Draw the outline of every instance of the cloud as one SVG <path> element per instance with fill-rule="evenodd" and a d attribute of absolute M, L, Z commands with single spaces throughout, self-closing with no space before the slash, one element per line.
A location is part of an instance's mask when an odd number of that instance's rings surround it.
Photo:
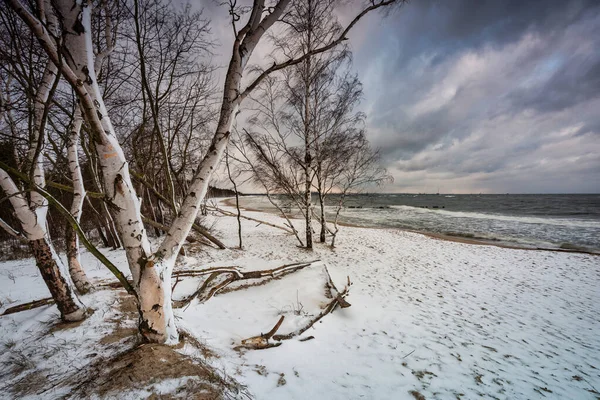
<path fill-rule="evenodd" d="M 374 145 L 381 148 L 385 164 L 395 177 L 394 191 L 424 191 L 441 185 L 448 191 L 519 192 L 600 192 L 600 112 L 600 4 L 592 1 L 426 1 L 411 2 L 402 10 L 383 22 L 371 20 L 360 47 L 355 47 L 355 64 L 364 83 L 365 99 L 363 106 L 368 116 L 369 136 Z"/>

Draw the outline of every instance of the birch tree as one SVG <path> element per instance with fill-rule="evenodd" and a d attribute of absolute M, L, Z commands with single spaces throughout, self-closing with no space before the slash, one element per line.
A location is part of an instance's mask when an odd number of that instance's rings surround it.
<path fill-rule="evenodd" d="M 35 10 L 26 6 L 19 0 L 5 0 L 28 25 L 52 61 L 60 70 L 64 78 L 77 94 L 84 116 L 94 140 L 103 178 L 105 194 L 115 210 L 115 220 L 125 249 L 139 304 L 141 334 L 147 341 L 173 344 L 179 340 L 171 305 L 171 277 L 176 257 L 195 220 L 200 203 L 206 194 L 210 179 L 228 144 L 233 122 L 243 100 L 271 73 L 301 63 L 311 56 L 330 50 L 344 41 L 349 31 L 364 15 L 378 8 L 392 4 L 394 0 L 373 2 L 365 8 L 331 41 L 300 56 L 294 56 L 275 63 L 250 79 L 250 83 L 242 88 L 242 78 L 246 77 L 249 59 L 264 36 L 283 16 L 291 0 L 280 0 L 270 6 L 261 0 L 255 0 L 249 12 L 244 14 L 230 2 L 233 36 L 232 55 L 226 73 L 218 121 L 210 146 L 198 166 L 177 214 L 167 234 L 156 251 L 152 252 L 141 218 L 140 203 L 130 176 L 128 164 L 103 100 L 94 66 L 93 34 L 91 21 L 92 5 L 89 1 L 61 0 L 39 2 Z M 43 15 L 56 13 L 62 30 L 61 35 L 53 36 L 44 22 Z M 246 21 L 238 27 L 243 15 Z"/>
<path fill-rule="evenodd" d="M 0 187 L 6 195 L 20 224 L 20 230 L 27 241 L 36 261 L 37 266 L 61 314 L 62 319 L 66 321 L 78 321 L 86 318 L 86 309 L 79 299 L 76 293 L 68 271 L 57 254 L 50 238 L 47 225 L 48 203 L 46 199 L 35 190 L 22 190 L 4 168 L 0 168 Z M 35 77 L 31 76 L 24 81 L 28 86 L 24 88 L 25 97 L 31 96 L 32 121 L 29 125 L 29 144 L 27 153 L 21 169 L 28 171 L 31 184 L 37 187 L 44 188 L 46 183 L 43 161 L 43 155 L 47 137 L 47 118 L 53 95 L 59 80 L 58 69 L 55 63 L 47 58 L 39 83 L 35 83 Z M 57 20 L 50 15 L 42 19 L 50 32 L 55 31 L 57 27 Z M 8 121 L 14 130 L 20 128 L 10 116 Z M 9 226 L 12 231 L 17 230 Z"/>
<path fill-rule="evenodd" d="M 86 192 L 83 181 L 83 177 L 79 160 L 79 140 L 83 117 L 79 108 L 76 105 L 72 123 L 69 125 L 67 143 L 67 154 L 69 170 L 73 186 L 73 198 L 70 211 L 76 222 L 80 223 Z M 91 290 L 92 286 L 83 270 L 80 262 L 79 239 L 73 228 L 69 225 L 67 229 L 66 243 L 69 273 L 79 293 L 84 294 Z"/>

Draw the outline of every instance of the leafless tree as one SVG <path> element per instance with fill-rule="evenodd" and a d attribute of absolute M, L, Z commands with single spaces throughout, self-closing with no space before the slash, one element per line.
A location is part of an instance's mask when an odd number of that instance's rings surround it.
<path fill-rule="evenodd" d="M 187 190 L 188 181 L 191 177 L 187 170 L 199 161 L 197 154 L 204 153 L 206 128 L 212 117 L 210 104 L 214 90 L 212 82 L 212 68 L 207 62 L 212 44 L 208 37 L 209 31 L 208 22 L 200 12 L 192 12 L 190 5 L 178 7 L 168 1 L 154 0 L 141 2 L 134 0 L 131 15 L 135 29 L 131 38 L 137 48 L 136 75 L 139 79 L 141 91 L 141 120 L 136 130 L 139 138 L 148 139 L 147 132 L 151 137 L 151 146 L 157 145 L 158 151 L 152 149 L 135 160 L 140 160 L 136 166 L 147 181 L 154 181 L 155 177 L 164 178 L 165 193 L 173 207 L 174 214 L 178 213 L 179 199 Z M 148 156 L 157 153 L 161 156 L 155 162 L 148 162 Z M 160 166 L 160 170 L 155 170 L 155 166 Z M 136 146 L 141 145 L 138 138 Z"/>
<path fill-rule="evenodd" d="M 58 67 L 40 50 L 36 43 L 30 40 L 29 30 L 2 6 L 0 16 L 6 24 L 4 28 L 8 30 L 10 42 L 3 42 L 0 48 L 0 52 L 7 63 L 3 65 L 0 74 L 5 92 L 3 102 L 5 119 L 1 123 L 12 133 L 9 137 L 15 150 L 19 147 L 18 141 L 22 139 L 27 150 L 24 155 L 15 154 L 14 161 L 19 170 L 26 172 L 29 179 L 36 187 L 44 188 L 46 184 L 43 153 L 47 142 L 48 133 L 47 126 L 48 116 L 53 96 L 59 81 Z M 0 187 L 11 204 L 20 226 L 18 230 L 8 225 L 9 231 L 19 231 L 27 241 L 36 261 L 37 266 L 65 321 L 78 321 L 86 318 L 86 309 L 77 296 L 73 283 L 67 270 L 55 250 L 49 235 L 47 222 L 48 210 L 48 201 L 37 191 L 24 187 L 9 174 L 6 168 L 0 168 Z M 57 20 L 51 14 L 41 20 L 48 28 L 48 32 L 56 32 Z M 19 107 L 14 96 L 18 96 L 21 104 L 26 107 L 22 111 L 23 118 L 15 118 Z M 31 63 L 32 59 L 43 65 L 43 69 L 36 69 Z M 30 60 L 23 60 L 23 55 L 30 56 Z M 32 47 L 22 47 L 24 41 Z M 7 224 L 1 224 L 6 228 Z"/>
<path fill-rule="evenodd" d="M 321 46 L 304 52 L 293 53 L 255 75 L 246 86 L 242 87 L 242 80 L 247 74 L 247 65 L 251 55 L 266 34 L 285 14 L 292 0 L 280 0 L 272 4 L 256 0 L 246 14 L 233 3 L 229 3 L 234 39 L 231 59 L 226 73 L 223 91 L 223 98 L 218 111 L 219 116 L 211 143 L 196 169 L 184 198 L 166 236 L 155 251 L 151 250 L 140 212 L 140 201 L 130 175 L 128 163 L 120 143 L 98 83 L 98 77 L 94 62 L 96 54 L 94 44 L 95 35 L 92 24 L 92 4 L 87 1 L 63 0 L 40 0 L 33 8 L 19 0 L 5 0 L 28 26 L 53 64 L 76 93 L 100 164 L 104 192 L 114 211 L 115 222 L 125 249 L 139 303 L 140 331 L 146 340 L 154 342 L 175 343 L 178 339 L 171 301 L 171 277 L 176 258 L 194 222 L 200 204 L 206 194 L 210 179 L 230 140 L 232 125 L 242 102 L 263 80 L 274 72 L 302 63 L 309 58 L 332 49 L 344 41 L 350 29 L 365 15 L 374 10 L 393 4 L 394 0 L 371 2 L 342 30 Z M 51 14 L 58 19 L 59 34 L 55 34 L 45 22 Z M 240 25 L 243 16 L 246 22 Z"/>
<path fill-rule="evenodd" d="M 337 197 L 336 207 L 333 220 L 333 230 L 327 229 L 326 224 L 325 215 L 323 219 L 326 229 L 332 233 L 331 246 L 335 248 L 335 242 L 339 228 L 338 224 L 340 213 L 349 194 L 356 194 L 369 185 L 379 185 L 384 183 L 393 181 L 392 176 L 388 174 L 385 168 L 381 167 L 379 152 L 373 150 L 365 136 L 364 130 L 357 130 L 351 136 L 345 135 L 341 138 L 332 137 L 332 143 L 340 154 L 345 154 L 344 160 L 337 165 L 343 166 L 340 168 L 332 167 L 337 172 L 332 176 L 327 178 L 324 182 L 331 181 L 330 185 L 324 187 L 332 193 L 335 193 Z M 334 165 L 340 161 L 334 159 L 332 163 Z M 339 143 L 339 146 L 333 143 Z"/>

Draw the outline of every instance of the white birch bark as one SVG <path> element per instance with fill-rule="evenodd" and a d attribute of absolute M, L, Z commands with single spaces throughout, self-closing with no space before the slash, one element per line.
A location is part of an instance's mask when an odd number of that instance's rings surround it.
<path fill-rule="evenodd" d="M 0 169 L 0 186 L 9 197 L 9 201 L 13 207 L 15 214 L 21 225 L 23 232 L 28 240 L 35 240 L 43 238 L 46 234 L 45 227 L 45 220 L 39 221 L 37 215 L 30 208 L 24 193 L 20 191 L 8 173 L 2 169 Z"/>
<path fill-rule="evenodd" d="M 289 3 L 289 0 L 280 0 L 271 13 L 261 20 L 261 16 L 264 8 L 264 1 L 256 1 L 248 23 L 236 36 L 233 47 L 233 52 L 227 72 L 225 82 L 224 93 L 219 120 L 215 134 L 207 153 L 201 162 L 190 186 L 189 191 L 182 204 L 179 212 L 164 240 L 157 251 L 150 260 L 155 268 L 159 269 L 160 280 L 148 278 L 140 288 L 140 294 L 147 292 L 159 292 L 163 296 L 158 299 L 166 300 L 161 304 L 152 300 L 153 296 L 140 295 L 140 306 L 150 327 L 154 329 L 163 328 L 167 331 L 175 328 L 172 318 L 171 303 L 170 299 L 171 293 L 170 281 L 175 260 L 192 226 L 198 211 L 208 189 L 209 182 L 216 167 L 222 158 L 230 138 L 232 125 L 241 100 L 238 95 L 244 70 L 253 51 L 263 35 L 279 18 Z"/>
<path fill-rule="evenodd" d="M 75 107 L 75 111 L 72 124 L 69 128 L 67 152 L 69 169 L 73 185 L 73 200 L 71 205 L 70 212 L 78 224 L 81 217 L 83 205 L 86 194 L 79 162 L 78 148 L 80 131 L 83 120 L 79 107 Z M 79 238 L 75 231 L 69 226 L 67 227 L 68 233 L 66 239 L 68 266 L 70 275 L 79 293 L 83 294 L 87 293 L 92 289 L 92 285 L 89 281 L 80 263 Z"/>
<path fill-rule="evenodd" d="M 65 37 L 65 45 L 71 56 L 68 61 L 69 67 L 77 77 L 75 84 L 80 89 L 78 93 L 82 108 L 92 129 L 105 185 L 105 193 L 117 210 L 113 213 L 127 257 L 139 303 L 140 321 L 139 330 L 147 341 L 174 344 L 178 342 L 178 335 L 171 307 L 170 274 L 175 260 L 162 260 L 158 263 L 149 259 L 151 252 L 149 241 L 141 218 L 140 203 L 130 177 L 128 165 L 105 107 L 95 71 L 91 22 L 91 5 L 85 3 L 81 5 L 68 0 L 63 0 L 58 3 L 57 10 L 62 18 L 64 29 L 68 33 Z"/>
<path fill-rule="evenodd" d="M 245 68 L 252 53 L 265 32 L 277 21 L 291 0 L 280 0 L 268 15 L 261 20 L 261 16 L 264 9 L 264 1 L 255 1 L 249 20 L 246 25 L 237 34 L 234 42 L 232 56 L 228 68 L 225 81 L 223 99 L 216 131 L 207 153 L 201 162 L 197 172 L 192 181 L 189 191 L 171 228 L 156 255 L 166 259 L 176 256 L 192 225 L 200 205 L 207 191 L 209 183 L 215 168 L 221 159 L 230 140 L 232 123 L 240 105 L 241 81 Z"/>
<path fill-rule="evenodd" d="M 140 209 L 140 202 L 136 195 L 129 173 L 128 163 L 120 146 L 110 119 L 106 110 L 96 76 L 91 27 L 91 6 L 86 2 L 81 3 L 71 0 L 56 1 L 56 10 L 59 14 L 65 33 L 65 46 L 70 57 L 64 57 L 68 65 L 62 67 L 65 77 L 77 92 L 84 115 L 90 126 L 96 144 L 96 148 L 105 185 L 105 193 L 117 210 L 113 214 L 127 256 L 135 287 L 139 285 L 141 267 L 145 264 L 145 260 L 150 254 L 150 247 L 141 218 Z"/>
<path fill-rule="evenodd" d="M 33 117 L 34 123 L 34 130 L 28 153 L 28 160 L 33 173 L 32 177 L 35 184 L 41 187 L 45 187 L 45 176 L 43 168 L 43 159 L 42 154 L 44 150 L 45 140 L 45 125 L 44 116 L 52 86 L 53 86 L 57 78 L 58 69 L 52 62 L 48 62 L 46 66 L 34 100 L 34 113 Z M 48 202 L 42 195 L 34 191 L 30 193 L 31 206 L 37 215 L 37 219 L 45 221 L 48 209 Z"/>
<path fill-rule="evenodd" d="M 28 242 L 25 238 L 19 231 L 15 230 L 12 226 L 2 219 L 0 217 L 0 228 L 1 228 L 10 235 L 22 242 Z"/>

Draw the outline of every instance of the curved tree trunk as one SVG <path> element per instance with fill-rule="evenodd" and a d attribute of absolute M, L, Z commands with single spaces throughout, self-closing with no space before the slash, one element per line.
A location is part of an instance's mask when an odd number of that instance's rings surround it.
<path fill-rule="evenodd" d="M 43 238 L 29 241 L 29 245 L 35 257 L 37 266 L 61 314 L 62 320 L 70 322 L 84 320 L 86 316 L 86 310 L 72 289 L 64 266 L 55 251 L 48 237 L 44 236 Z"/>
<path fill-rule="evenodd" d="M 81 294 L 85 294 L 91 291 L 93 287 L 89 281 L 80 263 L 79 254 L 79 242 L 78 237 L 71 226 L 67 226 L 66 239 L 66 244 L 69 273 L 77 290 Z"/>
<path fill-rule="evenodd" d="M 46 225 L 45 212 L 36 212 L 30 207 L 24 194 L 20 192 L 12 179 L 4 170 L 0 168 L 0 186 L 6 194 L 10 196 L 10 200 L 36 261 L 37 266 L 61 314 L 62 319 L 69 322 L 83 320 L 86 316 L 86 308 L 80 301 L 73 288 L 68 272 L 55 251 L 46 231 Z M 38 204 L 33 206 L 39 208 Z"/>
<path fill-rule="evenodd" d="M 68 141 L 68 158 L 69 168 L 74 190 L 72 203 L 70 212 L 78 224 L 82 213 L 83 204 L 86 194 L 82 176 L 78 153 L 79 134 L 83 120 L 80 109 L 76 106 L 72 124 L 69 128 Z M 66 243 L 69 272 L 72 279 L 79 293 L 83 294 L 87 293 L 93 288 L 80 264 L 79 239 L 72 227 L 68 224 L 66 234 Z"/>

